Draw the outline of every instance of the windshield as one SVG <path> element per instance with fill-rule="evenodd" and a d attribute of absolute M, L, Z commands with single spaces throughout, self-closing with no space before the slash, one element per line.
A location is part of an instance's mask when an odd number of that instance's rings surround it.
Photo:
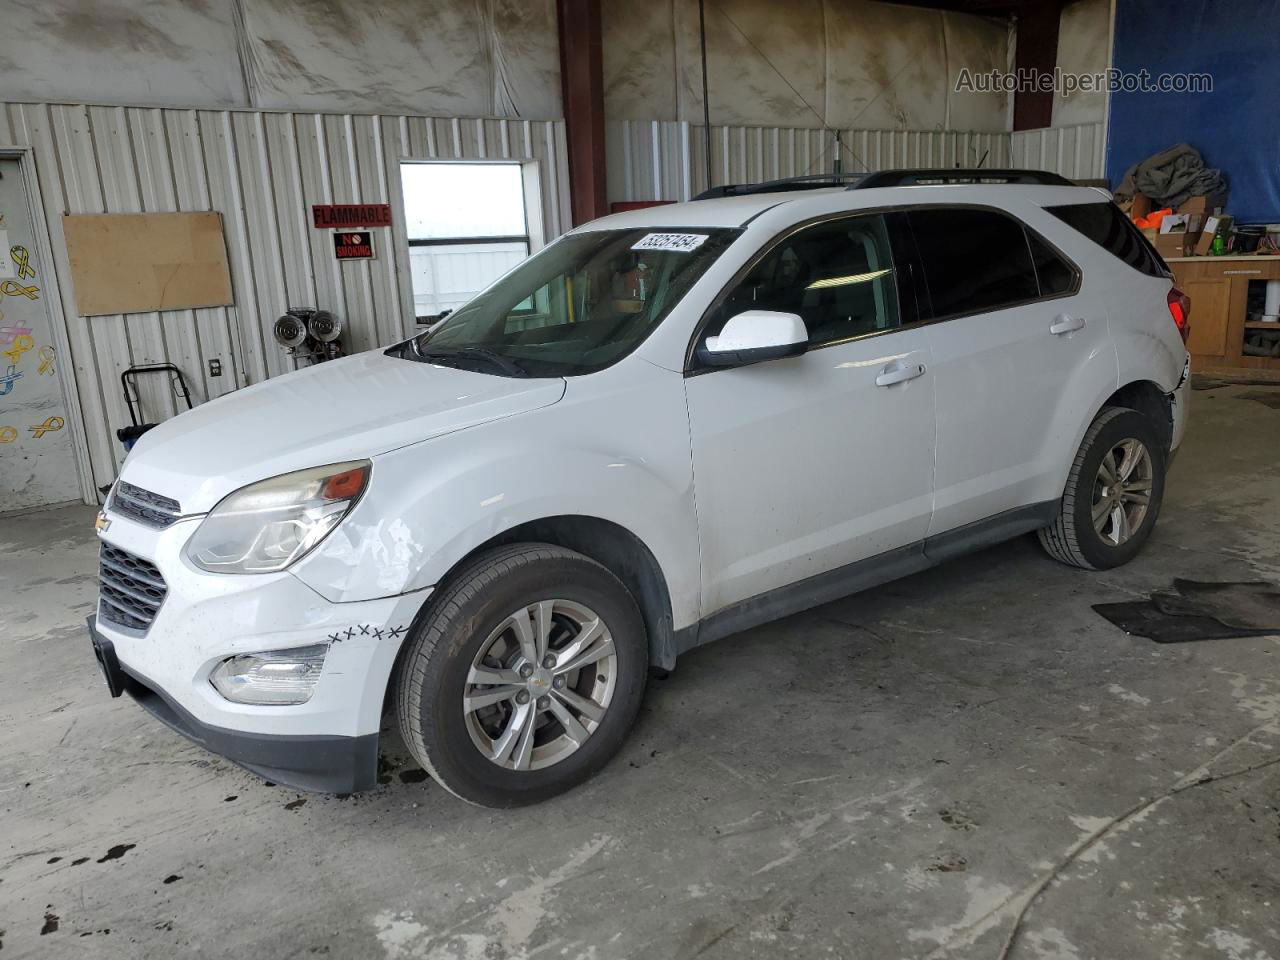
<path fill-rule="evenodd" d="M 648 228 L 629 230 L 595 231 L 566 236 L 519 265 L 431 330 L 388 352 L 407 359 L 450 365 L 505 376 L 572 376 L 594 372 L 613 364 L 638 346 L 741 231 L 725 229 L 687 229 L 680 231 Z"/>

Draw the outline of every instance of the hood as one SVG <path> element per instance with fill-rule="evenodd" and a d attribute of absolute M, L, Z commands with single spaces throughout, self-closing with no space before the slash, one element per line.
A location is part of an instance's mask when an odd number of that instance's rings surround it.
<path fill-rule="evenodd" d="M 206 512 L 231 491 L 254 481 L 314 466 L 370 457 L 410 444 L 556 403 L 565 393 L 564 379 L 518 379 L 389 357 L 378 350 L 315 365 L 231 393 L 170 419 L 144 434 L 127 457 L 120 475 L 125 481 L 179 501 L 185 514 Z"/>

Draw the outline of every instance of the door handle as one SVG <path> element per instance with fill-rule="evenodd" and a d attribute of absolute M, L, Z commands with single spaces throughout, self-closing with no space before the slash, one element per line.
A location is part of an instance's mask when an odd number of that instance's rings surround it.
<path fill-rule="evenodd" d="M 1054 323 L 1049 327 L 1049 332 L 1054 335 L 1062 335 L 1076 331 L 1085 327 L 1086 322 L 1083 318 L 1069 316 L 1065 314 L 1061 314 L 1056 317 Z"/>
<path fill-rule="evenodd" d="M 927 371 L 924 364 L 906 364 L 894 363 L 884 367 L 876 378 L 875 383 L 877 387 L 887 387 L 920 377 Z"/>

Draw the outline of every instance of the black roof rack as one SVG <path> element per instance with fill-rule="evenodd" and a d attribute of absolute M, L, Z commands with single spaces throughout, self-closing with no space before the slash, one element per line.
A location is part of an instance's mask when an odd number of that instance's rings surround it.
<path fill-rule="evenodd" d="M 883 171 L 867 174 L 846 189 L 870 189 L 884 187 L 954 184 L 1017 184 L 1073 186 L 1071 181 L 1055 173 L 1045 171 L 1010 169 L 942 169 L 897 170 Z"/>
<path fill-rule="evenodd" d="M 857 173 L 825 173 L 776 179 L 757 183 L 729 184 L 714 186 L 694 196 L 693 200 L 711 199 L 760 193 L 817 189 L 838 186 L 868 176 L 864 171 Z"/>
<path fill-rule="evenodd" d="M 1073 182 L 1055 173 L 1037 170 L 940 168 L 936 169 L 893 170 L 874 172 L 826 173 L 783 178 L 755 183 L 718 185 L 705 190 L 691 199 L 699 200 L 764 193 L 826 188 L 842 185 L 848 190 L 887 187 L 956 184 L 1015 184 L 1073 186 Z"/>

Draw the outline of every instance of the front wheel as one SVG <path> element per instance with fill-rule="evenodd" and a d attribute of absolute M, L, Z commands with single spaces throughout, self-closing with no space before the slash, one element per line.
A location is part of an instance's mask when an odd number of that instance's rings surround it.
<path fill-rule="evenodd" d="M 398 711 L 403 737 L 414 756 L 441 785 L 463 799 L 486 806 L 513 807 L 545 800 L 582 782 L 604 765 L 621 746 L 640 705 L 647 673 L 647 640 L 643 621 L 630 593 L 607 569 L 580 554 L 552 545 L 527 543 L 501 547 L 478 558 L 444 587 L 424 622 L 414 629 L 400 665 Z"/>
<path fill-rule="evenodd" d="M 1055 523 L 1039 531 L 1040 541 L 1051 557 L 1067 564 L 1088 569 L 1108 569 L 1128 562 L 1141 550 L 1156 523 L 1164 491 L 1166 455 L 1153 426 L 1143 414 L 1127 408 L 1105 407 L 1088 429 L 1072 466 Z"/>

